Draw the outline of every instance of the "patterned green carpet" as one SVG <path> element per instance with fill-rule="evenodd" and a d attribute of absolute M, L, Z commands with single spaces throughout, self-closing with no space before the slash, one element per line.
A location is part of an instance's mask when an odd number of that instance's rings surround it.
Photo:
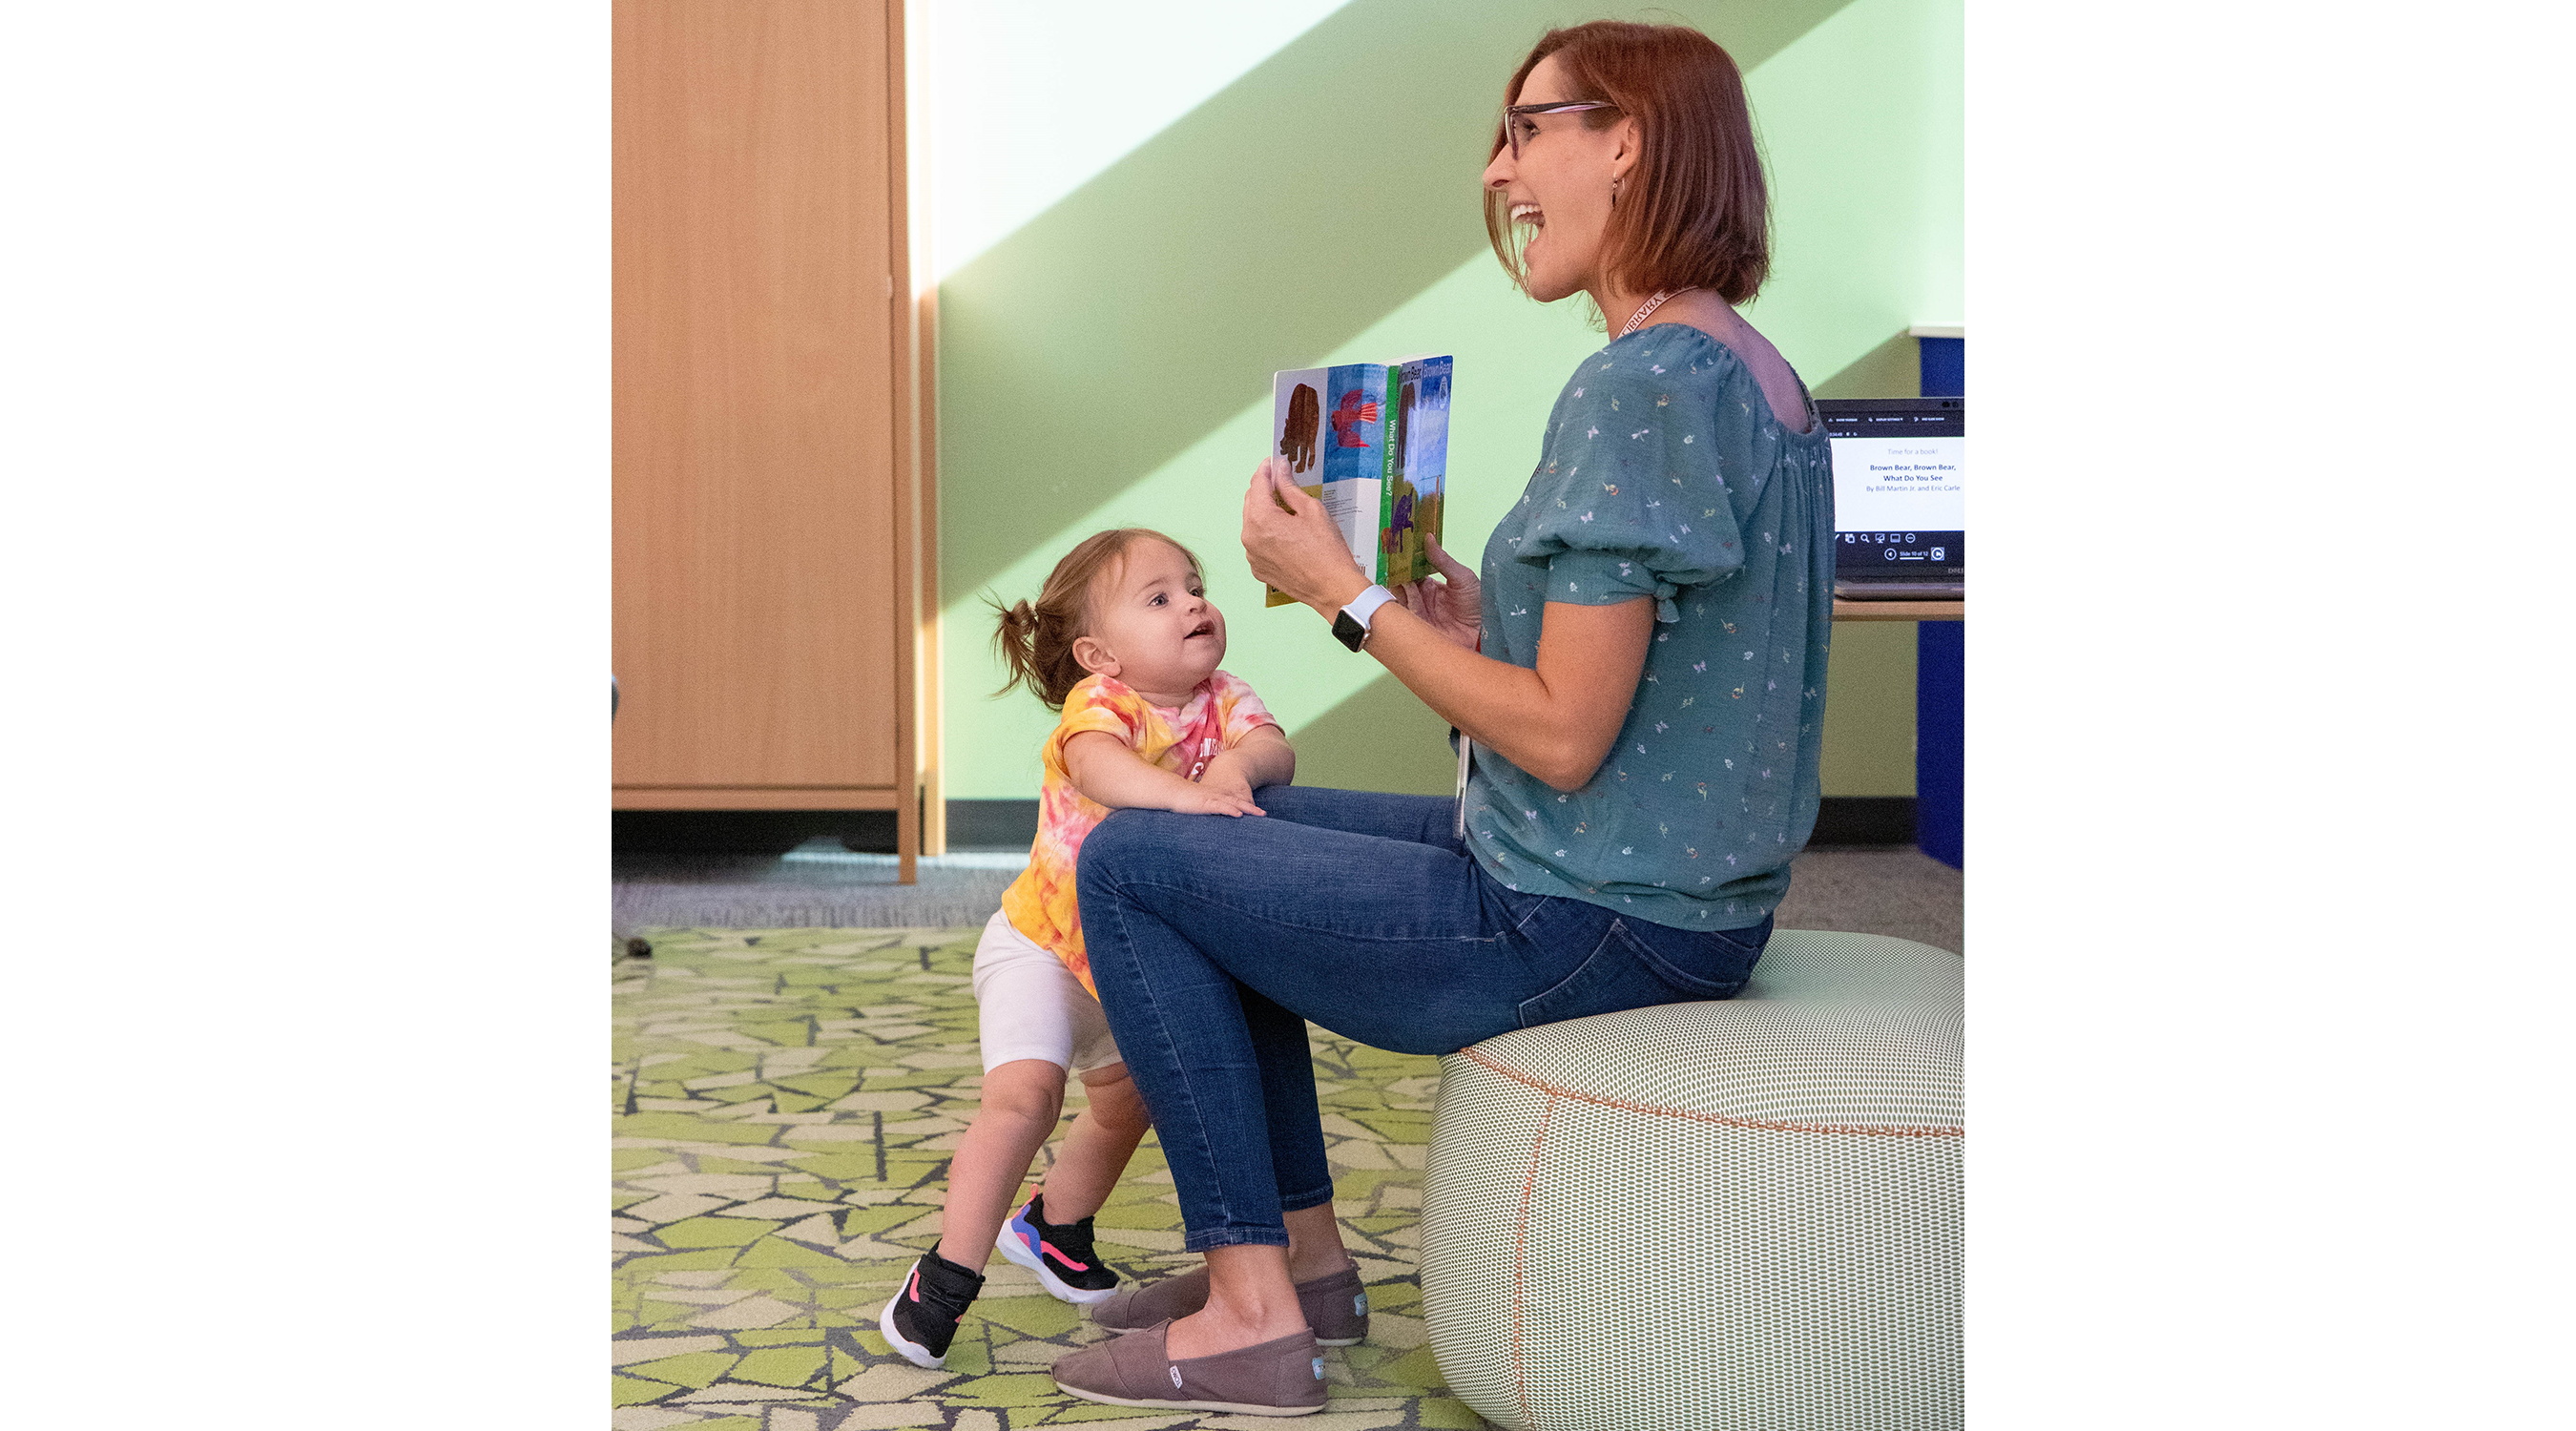
<path fill-rule="evenodd" d="M 1480 1428 L 1487 1424 L 1447 1393 L 1423 1334 L 1413 1252 L 1437 1060 L 1366 1049 L 1314 1031 L 1315 1057 L 1345 1236 L 1369 1286 L 1373 1326 L 1367 1344 L 1326 1351 L 1332 1401 L 1323 1412 L 1297 1419 L 1138 1412 L 1080 1401 L 1057 1393 L 1047 1369 L 1063 1351 L 1107 1336 L 998 1255 L 942 1371 L 920 1370 L 889 1351 L 874 1329 L 875 1314 L 916 1255 L 937 1240 L 948 1156 L 977 1106 L 980 1064 L 968 976 L 977 930 L 650 930 L 655 955 L 614 965 L 612 1401 L 618 1431 L 845 1431 L 913 1426 L 973 1431 L 1078 1423 L 1097 1428 Z M 1150 1136 L 1097 1222 L 1100 1250 L 1123 1276 L 1151 1280 L 1196 1264 L 1181 1248 L 1180 1214 L 1158 1146 Z"/>

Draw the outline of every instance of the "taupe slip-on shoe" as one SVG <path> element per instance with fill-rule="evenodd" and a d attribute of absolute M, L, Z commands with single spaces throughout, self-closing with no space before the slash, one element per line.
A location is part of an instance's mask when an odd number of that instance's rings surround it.
<path fill-rule="evenodd" d="M 1053 1378 L 1061 1391 L 1093 1402 L 1130 1407 L 1293 1417 L 1321 1410 L 1328 1400 L 1323 1357 L 1310 1331 L 1221 1354 L 1175 1362 L 1166 1358 L 1167 1321 L 1075 1351 L 1054 1363 Z"/>
<path fill-rule="evenodd" d="M 1128 1331 L 1193 1314 L 1204 1307 L 1208 1294 L 1208 1276 L 1204 1265 L 1187 1273 L 1142 1286 L 1130 1284 L 1091 1309 L 1092 1320 L 1113 1330 Z M 1319 1345 L 1331 1347 L 1356 1345 L 1365 1339 L 1368 1326 L 1367 1297 L 1357 1267 L 1295 1286 L 1300 1306 Z"/>

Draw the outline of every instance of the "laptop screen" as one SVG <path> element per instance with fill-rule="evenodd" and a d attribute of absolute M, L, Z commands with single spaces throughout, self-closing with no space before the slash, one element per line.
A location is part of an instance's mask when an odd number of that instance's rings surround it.
<path fill-rule="evenodd" d="M 1831 443 L 1835 498 L 1836 580 L 1954 581 L 1963 579 L 1964 509 L 1964 398 L 1818 400 L 1817 406 Z"/>

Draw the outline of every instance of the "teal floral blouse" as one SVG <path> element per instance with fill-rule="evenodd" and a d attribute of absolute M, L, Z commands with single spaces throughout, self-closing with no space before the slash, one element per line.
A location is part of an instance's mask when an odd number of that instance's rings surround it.
<path fill-rule="evenodd" d="M 1514 890 L 1582 899 L 1669 927 L 1730 930 L 1760 923 L 1788 889 L 1790 861 L 1811 833 L 1819 804 L 1818 762 L 1831 612 L 1832 518 L 1829 447 L 1810 404 L 1797 434 L 1775 419 L 1757 381 L 1730 349 L 1694 327 L 1665 323 L 1616 340 L 1581 364 L 1551 412 L 1541 460 L 1518 504 L 1496 528 L 1482 555 L 1484 653 L 1534 669 L 1545 604 L 1609 605 L 1645 597 L 1655 602 L 1656 629 L 1636 696 L 1609 757 L 1580 791 L 1561 793 L 1480 745 L 1466 798 L 1470 850 L 1485 870 Z"/>

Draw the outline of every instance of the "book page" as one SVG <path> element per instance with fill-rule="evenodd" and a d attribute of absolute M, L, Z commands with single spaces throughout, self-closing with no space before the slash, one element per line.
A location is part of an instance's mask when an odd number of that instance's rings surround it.
<path fill-rule="evenodd" d="M 1348 363 L 1332 367 L 1284 371 L 1274 375 L 1273 453 L 1288 461 L 1307 494 L 1317 497 L 1361 568 L 1377 581 L 1379 526 L 1385 481 L 1389 422 L 1387 366 Z M 1272 590 L 1266 605 L 1287 605 L 1290 599 Z"/>

